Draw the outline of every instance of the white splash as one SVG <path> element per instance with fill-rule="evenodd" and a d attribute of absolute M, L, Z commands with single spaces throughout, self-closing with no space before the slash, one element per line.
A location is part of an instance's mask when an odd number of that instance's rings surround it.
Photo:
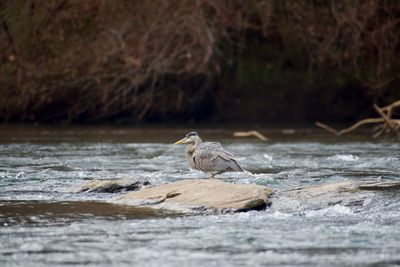
<path fill-rule="evenodd" d="M 339 155 L 335 155 L 328 158 L 329 160 L 346 161 L 358 161 L 359 159 L 360 158 L 351 154 L 347 154 L 341 155 L 343 154 L 337 154 Z"/>
<path fill-rule="evenodd" d="M 267 154 L 263 154 L 263 157 L 268 161 L 272 161 L 273 159 L 273 157 Z"/>
<path fill-rule="evenodd" d="M 344 215 L 348 215 L 353 214 L 352 210 L 348 207 L 337 204 L 336 205 L 327 207 L 323 209 L 306 211 L 305 213 L 306 217 L 314 217 L 331 216 Z"/>
<path fill-rule="evenodd" d="M 16 176 L 17 179 L 21 179 L 25 178 L 26 175 L 25 172 L 22 171 L 22 172 L 17 173 Z"/>

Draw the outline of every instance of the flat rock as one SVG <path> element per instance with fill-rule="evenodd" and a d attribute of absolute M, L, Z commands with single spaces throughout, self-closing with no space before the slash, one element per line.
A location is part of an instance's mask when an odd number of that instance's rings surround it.
<path fill-rule="evenodd" d="M 313 209 L 321 209 L 335 205 L 339 205 L 363 209 L 369 204 L 383 203 L 377 199 L 390 197 L 392 191 L 395 195 L 400 188 L 400 181 L 390 181 L 386 182 L 374 181 L 348 181 L 297 188 L 273 193 L 272 189 L 261 185 L 249 184 L 234 184 L 215 179 L 190 179 L 152 187 L 149 186 L 149 182 L 132 179 L 114 179 L 112 180 L 94 180 L 90 181 L 80 188 L 79 192 L 107 192 L 111 193 L 118 192 L 135 191 L 116 195 L 111 201 L 116 204 L 125 204 L 140 207 L 150 208 L 181 213 L 194 213 L 235 212 L 264 209 L 272 203 L 270 210 L 290 213 Z"/>
<path fill-rule="evenodd" d="M 362 190 L 391 190 L 400 189 L 400 182 L 398 181 L 389 181 L 385 182 L 371 181 L 364 181 L 366 182 L 361 182 L 359 185 L 359 189 Z"/>
<path fill-rule="evenodd" d="M 109 193 L 113 193 L 125 191 L 135 191 L 140 189 L 151 184 L 147 181 L 139 181 L 135 179 L 129 178 L 125 178 L 121 179 L 99 180 L 92 180 L 83 185 L 77 192 L 94 192 Z"/>
<path fill-rule="evenodd" d="M 377 191 L 400 189 L 400 182 L 396 181 L 388 182 L 366 181 L 345 181 L 335 183 L 298 188 L 284 191 L 275 194 L 271 200 L 272 204 L 271 208 L 275 211 L 288 212 L 296 212 L 308 209 L 320 209 L 339 204 L 345 206 L 360 207 L 370 202 L 373 202 L 377 195 Z"/>
<path fill-rule="evenodd" d="M 144 207 L 150 207 L 158 209 L 164 209 L 182 212 L 235 212 L 265 209 L 269 203 L 268 199 L 274 190 L 264 186 L 251 184 L 234 184 L 215 179 L 189 179 L 144 189 L 140 191 L 126 193 L 113 199 L 117 203 L 126 204 Z"/>

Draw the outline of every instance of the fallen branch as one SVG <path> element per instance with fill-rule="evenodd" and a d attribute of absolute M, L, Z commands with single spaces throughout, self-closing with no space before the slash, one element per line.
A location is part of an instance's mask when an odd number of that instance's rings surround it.
<path fill-rule="evenodd" d="M 400 107 L 400 100 L 399 100 L 397 101 L 396 101 L 392 103 L 391 104 L 381 108 L 382 111 L 387 111 L 395 109 L 395 108 Z"/>
<path fill-rule="evenodd" d="M 234 132 L 233 136 L 236 137 L 248 137 L 253 136 L 263 141 L 268 141 L 268 138 L 263 135 L 257 131 L 253 130 L 254 131 L 242 132 Z"/>
<path fill-rule="evenodd" d="M 381 117 L 383 118 L 385 122 L 389 127 L 397 136 L 400 140 L 400 133 L 399 133 L 394 125 L 395 124 L 391 122 L 393 121 L 387 116 L 384 113 L 375 103 L 373 106 L 374 108 Z"/>
<path fill-rule="evenodd" d="M 363 125 L 370 124 L 377 124 L 381 123 L 381 124 L 373 135 L 374 139 L 380 136 L 386 132 L 393 132 L 400 140 L 400 131 L 399 133 L 400 125 L 400 119 L 392 119 L 393 109 L 400 107 L 400 100 L 381 108 L 375 104 L 373 106 L 375 110 L 380 116 L 380 118 L 369 118 L 361 120 L 349 127 L 341 130 L 337 130 L 327 125 L 320 122 L 316 122 L 316 126 L 317 126 L 329 132 L 338 136 L 349 133 L 353 131 Z"/>
<path fill-rule="evenodd" d="M 383 134 L 383 133 L 387 131 L 387 125 L 385 124 L 380 126 L 375 130 L 377 131 L 373 134 L 373 138 L 377 138 Z"/>
<path fill-rule="evenodd" d="M 367 118 L 369 119 L 364 119 L 360 121 L 359 121 L 350 127 L 339 131 L 338 134 L 338 135 L 342 135 L 350 132 L 358 128 L 363 125 L 367 124 L 371 124 L 384 122 L 385 121 L 381 118 Z"/>
<path fill-rule="evenodd" d="M 330 132 L 336 135 L 339 135 L 338 131 L 334 129 L 327 125 L 320 122 L 316 122 L 316 126 L 317 126 L 328 131 L 329 132 Z"/>

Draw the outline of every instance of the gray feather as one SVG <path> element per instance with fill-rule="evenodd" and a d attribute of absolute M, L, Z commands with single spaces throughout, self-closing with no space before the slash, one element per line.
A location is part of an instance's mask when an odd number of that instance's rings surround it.
<path fill-rule="evenodd" d="M 184 139 L 180 140 L 177 144 L 182 143 L 186 143 L 188 144 L 185 150 L 185 156 L 188 163 L 191 168 L 205 172 L 208 174 L 209 178 L 213 178 L 215 174 L 216 175 L 225 172 L 244 171 L 234 158 L 234 157 L 231 153 L 224 149 L 220 143 L 214 142 L 203 142 L 196 132 L 189 132 Z"/>
<path fill-rule="evenodd" d="M 243 170 L 234 158 L 232 154 L 223 148 L 220 143 L 212 142 L 206 142 L 198 145 L 195 150 L 193 154 L 194 161 L 196 166 L 201 170 L 205 172 L 215 172 L 238 171 L 243 171 Z"/>

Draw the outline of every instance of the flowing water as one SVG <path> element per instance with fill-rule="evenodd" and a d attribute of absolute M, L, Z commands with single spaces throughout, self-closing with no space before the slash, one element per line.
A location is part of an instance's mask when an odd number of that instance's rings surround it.
<path fill-rule="evenodd" d="M 42 266 L 68 265 L 125 266 L 258 266 L 262 265 L 283 266 L 387 266 L 400 264 L 400 194 L 396 192 L 381 192 L 378 204 L 358 209 L 337 205 L 315 210 L 302 210 L 290 213 L 270 210 L 231 214 L 185 216 L 156 211 L 106 203 L 113 195 L 105 193 L 75 193 L 76 189 L 91 179 L 109 179 L 131 177 L 149 181 L 155 185 L 183 179 L 204 178 L 204 173 L 189 170 L 183 155 L 184 147 L 170 145 L 191 129 L 123 128 L 65 128 L 3 127 L 0 131 L 0 266 Z M 349 180 L 400 180 L 400 144 L 394 140 L 377 141 L 367 137 L 359 136 L 352 139 L 340 139 L 299 129 L 293 134 L 283 134 L 279 131 L 269 131 L 270 142 L 265 143 L 250 139 L 232 139 L 230 130 L 198 130 L 205 138 L 219 141 L 236 156 L 241 165 L 252 173 L 229 173 L 218 176 L 228 182 L 261 184 L 281 190 L 304 186 Z"/>

